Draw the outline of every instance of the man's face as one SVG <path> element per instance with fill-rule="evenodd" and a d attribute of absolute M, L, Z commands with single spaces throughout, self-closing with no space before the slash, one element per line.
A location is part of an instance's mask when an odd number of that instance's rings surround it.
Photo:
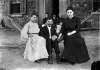
<path fill-rule="evenodd" d="M 53 22 L 52 19 L 48 19 L 47 21 L 47 25 L 50 26 L 54 23 Z"/>
<path fill-rule="evenodd" d="M 47 19 L 48 15 L 48 14 L 46 14 L 45 16 Z"/>
<path fill-rule="evenodd" d="M 54 20 L 56 17 L 56 15 L 53 15 Z"/>

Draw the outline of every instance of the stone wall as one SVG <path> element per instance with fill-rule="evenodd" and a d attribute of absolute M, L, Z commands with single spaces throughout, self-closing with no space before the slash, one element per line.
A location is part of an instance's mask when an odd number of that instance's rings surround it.
<path fill-rule="evenodd" d="M 31 13 L 31 12 L 36 11 L 37 13 L 37 0 L 26 0 L 26 14 L 22 14 L 22 16 L 20 17 L 13 17 L 15 21 L 23 27 L 25 23 L 26 24 L 29 20 L 29 17 Z"/>
<path fill-rule="evenodd" d="M 27 4 L 26 2 L 27 6 L 26 9 L 27 7 L 27 15 L 29 15 L 32 11 L 36 11 L 37 13 L 37 1 L 35 0 L 27 0 Z"/>
<path fill-rule="evenodd" d="M 3 11 L 4 9 L 4 0 L 0 0 L 0 11 Z"/>
<path fill-rule="evenodd" d="M 4 11 L 4 0 L 0 0 L 0 22 L 2 18 L 2 11 Z"/>

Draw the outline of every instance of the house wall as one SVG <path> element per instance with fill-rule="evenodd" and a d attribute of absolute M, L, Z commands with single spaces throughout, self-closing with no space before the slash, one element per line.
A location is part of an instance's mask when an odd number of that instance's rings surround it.
<path fill-rule="evenodd" d="M 19 19 L 17 20 L 21 23 L 19 24 L 23 24 L 21 25 L 25 24 L 26 21 L 24 20 L 27 19 L 29 15 L 30 15 L 32 11 L 34 11 L 38 12 L 38 18 L 39 16 L 38 20 L 39 18 L 39 24 L 41 24 L 43 19 L 44 18 L 46 13 L 49 13 L 51 17 L 53 9 L 52 4 L 53 6 L 53 0 L 26 0 L 26 14 L 23 14 L 22 17 L 16 17 L 16 18 L 14 17 L 15 19 Z M 64 16 L 62 17 L 66 17 L 66 11 L 67 7 L 72 5 L 73 6 L 77 9 L 79 8 L 77 7 L 81 7 L 79 10 L 79 12 L 81 8 L 82 11 L 82 8 L 85 9 L 89 9 L 87 8 L 91 9 L 91 6 L 86 7 L 88 8 L 83 7 L 86 6 L 88 5 L 86 4 L 83 3 L 85 2 L 85 3 L 89 2 L 87 3 L 91 2 L 90 3 L 93 1 L 89 0 L 59 0 L 59 13 L 60 13 Z M 4 11 L 7 13 L 11 12 L 10 11 L 10 0 L 0 0 L 1 1 L 5 1 L 5 3 L 4 8 L 5 6 Z M 85 11 L 87 10 L 83 10 Z M 84 5 L 83 4 L 85 5 L 83 6 Z"/>
<path fill-rule="evenodd" d="M 0 0 L 0 22 L 1 24 L 2 16 L 2 11 L 4 11 L 4 7 L 5 3 L 4 5 L 4 0 Z"/>
<path fill-rule="evenodd" d="M 51 16 L 53 15 L 52 10 L 53 12 L 53 0 L 45 0 L 45 13 L 48 13 L 50 17 Z"/>
<path fill-rule="evenodd" d="M 59 0 L 59 13 L 62 14 L 63 17 L 66 17 L 66 11 L 67 7 L 71 6 L 70 5 L 70 0 Z"/>
<path fill-rule="evenodd" d="M 26 12 L 25 13 L 13 14 L 9 13 L 11 12 L 10 6 L 11 2 L 11 0 L 4 0 L 4 4 L 5 2 L 4 7 L 4 12 L 11 15 L 17 23 L 21 25 L 21 26 L 25 26 L 23 25 L 25 24 L 29 21 L 29 17 L 32 12 L 33 11 L 39 12 L 38 11 L 38 0 L 26 0 L 25 8 L 24 6 L 25 9 L 26 7 Z M 18 0 L 21 2 L 25 1 L 25 0 L 21 1 L 23 0 Z M 0 0 L 0 1 L 1 1 L 2 0 Z M 20 15 L 20 16 L 19 17 L 19 15 Z"/>

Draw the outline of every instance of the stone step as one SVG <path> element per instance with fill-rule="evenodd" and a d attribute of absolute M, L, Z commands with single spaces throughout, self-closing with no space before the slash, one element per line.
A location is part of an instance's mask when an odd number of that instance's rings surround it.
<path fill-rule="evenodd" d="M 10 21 L 10 24 L 14 27 L 16 28 L 13 28 L 19 31 L 23 28 L 12 18 L 14 17 L 10 17 L 12 16 L 4 12 L 3 13 L 5 18 L 9 21 Z"/>

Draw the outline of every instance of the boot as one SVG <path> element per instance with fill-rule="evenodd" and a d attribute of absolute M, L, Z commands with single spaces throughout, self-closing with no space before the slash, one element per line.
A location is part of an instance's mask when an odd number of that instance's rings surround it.
<path fill-rule="evenodd" d="M 53 64 L 52 55 L 49 55 L 48 60 L 48 64 Z"/>
<path fill-rule="evenodd" d="M 56 61 L 59 65 L 61 62 L 60 61 L 60 57 L 58 53 L 56 56 Z"/>

